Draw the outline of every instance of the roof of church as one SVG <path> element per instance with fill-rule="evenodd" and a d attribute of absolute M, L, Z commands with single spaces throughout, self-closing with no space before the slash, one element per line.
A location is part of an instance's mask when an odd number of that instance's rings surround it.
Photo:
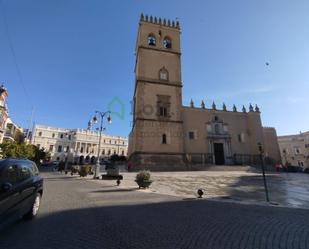
<path fill-rule="evenodd" d="M 174 20 L 165 19 L 165 18 L 163 19 L 151 16 L 145 15 L 144 17 L 143 12 L 140 17 L 140 21 L 156 24 L 167 27 L 173 28 L 180 29 L 180 25 L 178 20 L 174 21 Z"/>

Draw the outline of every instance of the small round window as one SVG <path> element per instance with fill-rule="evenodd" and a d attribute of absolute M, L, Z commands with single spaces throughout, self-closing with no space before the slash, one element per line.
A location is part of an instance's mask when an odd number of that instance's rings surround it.
<path fill-rule="evenodd" d="M 171 48 L 172 44 L 171 45 L 171 40 L 170 39 L 166 37 L 163 41 L 163 44 L 164 48 Z"/>

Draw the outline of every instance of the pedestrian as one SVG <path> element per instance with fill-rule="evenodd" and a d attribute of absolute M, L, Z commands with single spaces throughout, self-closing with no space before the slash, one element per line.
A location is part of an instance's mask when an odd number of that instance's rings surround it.
<path fill-rule="evenodd" d="M 130 171 L 132 167 L 132 164 L 130 160 L 127 165 L 127 170 Z"/>

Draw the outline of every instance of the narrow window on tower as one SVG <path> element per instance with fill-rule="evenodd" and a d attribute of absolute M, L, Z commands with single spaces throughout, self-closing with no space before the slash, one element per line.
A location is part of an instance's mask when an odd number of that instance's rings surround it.
<path fill-rule="evenodd" d="M 168 81 L 168 72 L 166 68 L 164 67 L 160 69 L 159 72 L 159 79 L 161 80 Z"/>
<path fill-rule="evenodd" d="M 171 39 L 167 37 L 165 37 L 163 41 L 163 47 L 167 49 L 171 48 L 172 46 Z"/>
<path fill-rule="evenodd" d="M 170 105 L 170 96 L 164 95 L 157 95 L 157 115 L 162 118 L 168 118 L 170 117 L 169 113 Z"/>
<path fill-rule="evenodd" d="M 160 116 L 165 117 L 167 117 L 167 108 L 165 107 L 160 106 Z"/>
<path fill-rule="evenodd" d="M 162 144 L 167 144 L 167 139 L 166 134 L 163 134 L 162 137 Z"/>
<path fill-rule="evenodd" d="M 156 40 L 154 35 L 153 34 L 149 34 L 148 37 L 148 45 L 153 46 L 157 45 L 156 44 Z"/>
<path fill-rule="evenodd" d="M 189 139 L 192 140 L 196 139 L 195 138 L 195 134 L 194 131 L 189 131 L 188 136 L 189 134 Z"/>

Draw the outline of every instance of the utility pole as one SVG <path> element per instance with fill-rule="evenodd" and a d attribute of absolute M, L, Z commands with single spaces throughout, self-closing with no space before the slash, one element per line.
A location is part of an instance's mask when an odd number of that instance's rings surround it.
<path fill-rule="evenodd" d="M 262 170 L 263 178 L 265 193 L 266 197 L 266 201 L 269 202 L 269 197 L 267 184 L 265 172 L 264 159 L 264 151 L 261 143 L 258 143 L 258 145 L 260 156 Z"/>

